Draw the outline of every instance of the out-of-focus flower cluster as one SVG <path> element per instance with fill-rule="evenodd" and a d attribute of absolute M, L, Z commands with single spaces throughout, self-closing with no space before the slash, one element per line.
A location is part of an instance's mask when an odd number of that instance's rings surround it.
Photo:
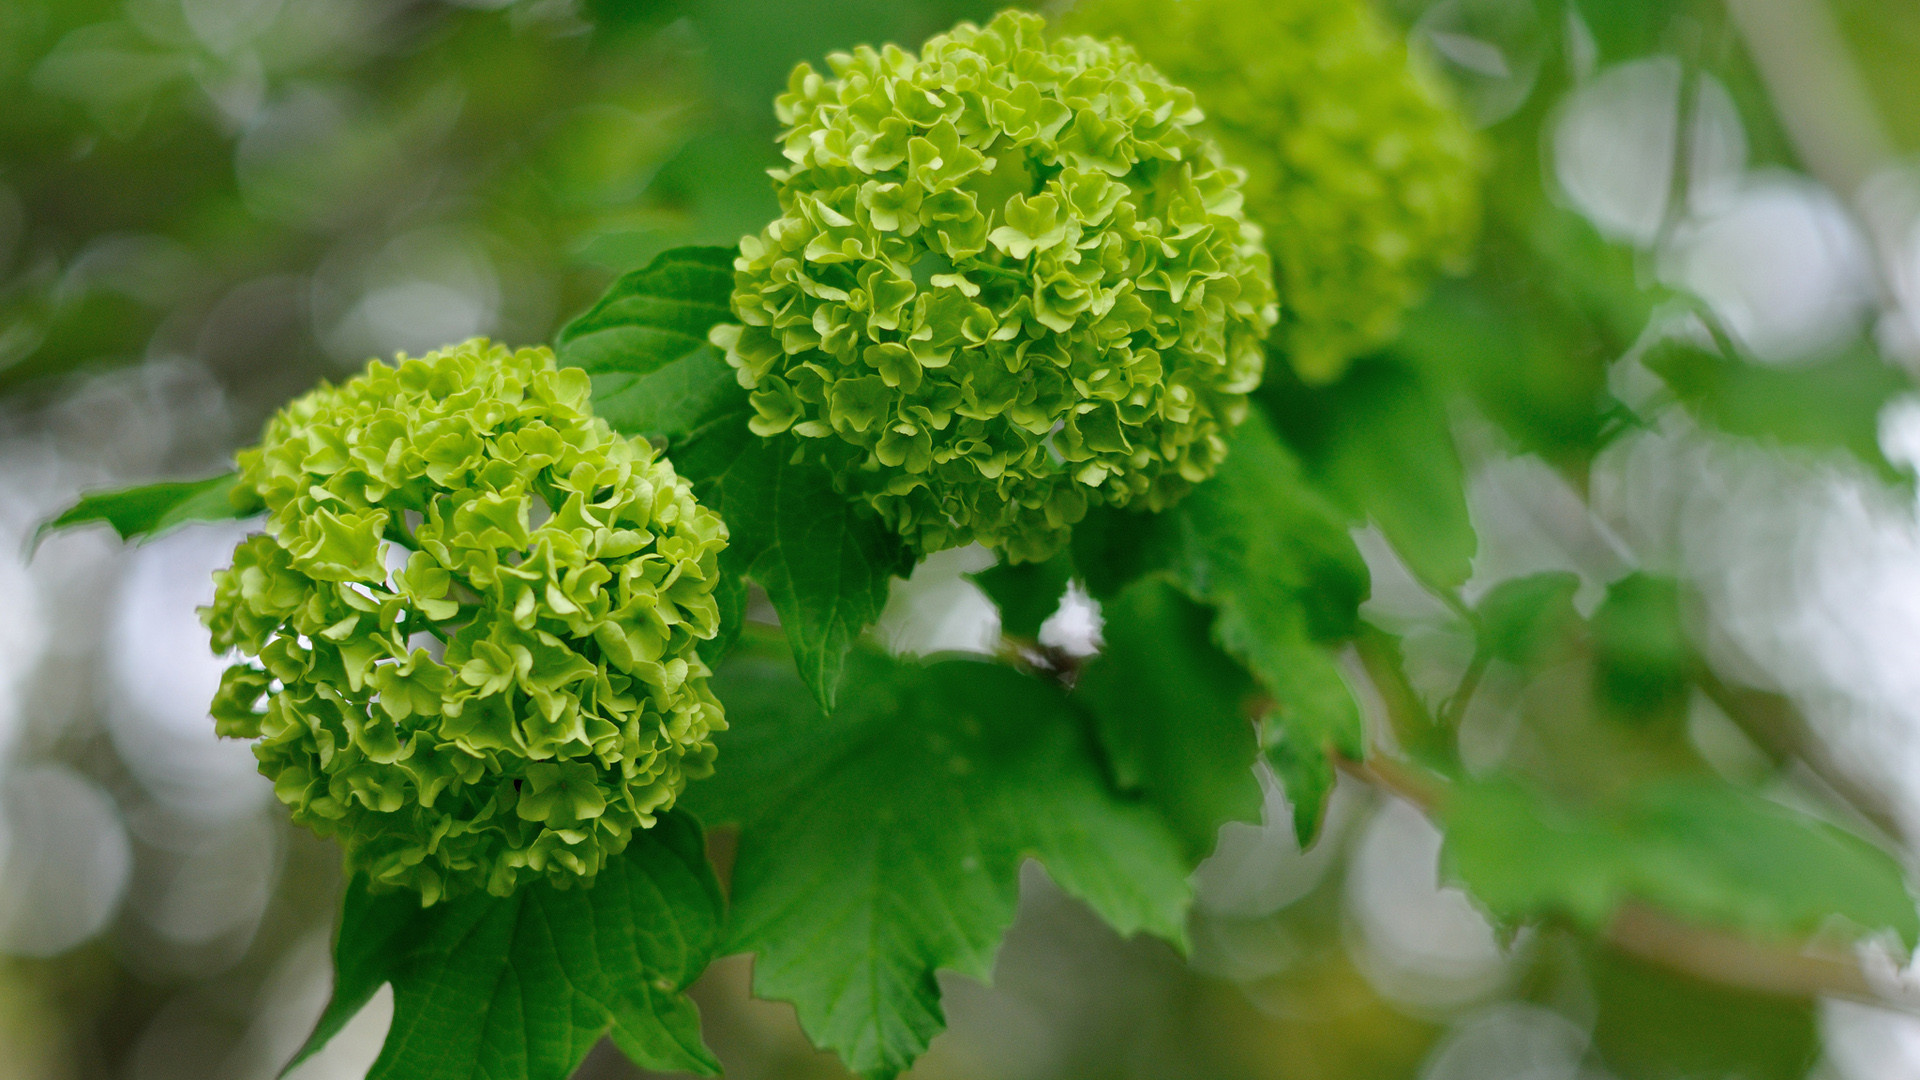
<path fill-rule="evenodd" d="M 1012 12 L 929 39 L 919 57 L 892 46 L 832 56 L 833 78 L 800 64 L 777 105 L 789 167 L 774 171 L 783 216 L 742 242 L 732 306 L 740 322 L 713 331 L 751 394 L 757 434 L 798 436 L 804 452 L 826 462 L 846 492 L 866 500 L 922 553 L 977 540 L 1020 560 L 1046 558 L 1093 503 L 1163 508 L 1213 472 L 1263 370 L 1262 343 L 1276 316 L 1269 258 L 1241 210 L 1241 176 L 1197 128 L 1202 116 L 1189 92 L 1169 82 L 1124 45 L 1071 36 L 1049 40 L 1039 16 Z"/>
<path fill-rule="evenodd" d="M 1072 30 L 1123 36 L 1168 77 L 1192 89 L 1229 161 L 1247 170 L 1247 212 L 1264 227 L 1281 295 L 1279 341 L 1297 372 L 1311 381 L 1333 379 L 1351 357 L 1384 344 L 1397 331 L 1399 317 L 1440 270 L 1456 267 L 1469 252 L 1479 219 L 1477 141 L 1436 78 L 1364 0 L 1080 0 L 1066 20 Z"/>
<path fill-rule="evenodd" d="M 266 530 L 241 542 L 204 615 L 216 651 L 237 650 L 245 659 L 228 669 L 212 710 L 222 735 L 257 739 L 256 756 L 296 820 L 344 843 L 350 863 L 379 883 L 412 887 L 428 902 L 478 886 L 504 896 L 526 879 L 588 880 L 675 799 L 687 780 L 709 772 L 722 715 L 694 646 L 717 633 L 716 566 L 727 532 L 665 461 L 592 416 L 585 373 L 557 367 L 548 349 L 510 350 L 478 340 L 389 366 L 377 361 L 340 387 L 325 386 L 292 402 L 269 423 L 261 446 L 240 454 L 242 496 L 265 503 Z"/>

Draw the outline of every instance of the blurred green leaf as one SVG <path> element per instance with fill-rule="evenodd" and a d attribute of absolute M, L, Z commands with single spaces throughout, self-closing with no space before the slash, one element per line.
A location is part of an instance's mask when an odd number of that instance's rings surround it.
<path fill-rule="evenodd" d="M 1313 388 L 1290 376 L 1290 367 L 1278 365 L 1259 397 L 1289 443 L 1299 450 L 1309 471 L 1358 519 L 1375 521 L 1415 575 L 1433 588 L 1454 589 L 1468 579 L 1477 544 L 1466 504 L 1464 471 L 1442 405 L 1414 370 L 1389 357 L 1375 357 L 1356 362 L 1339 383 Z"/>
<path fill-rule="evenodd" d="M 1004 561 L 969 576 L 994 601 L 1000 612 L 1002 632 L 1006 635 L 1030 639 L 1036 638 L 1043 623 L 1058 610 L 1072 575 L 1072 559 L 1063 553 L 1045 562 L 1013 564 Z"/>
<path fill-rule="evenodd" d="M 1248 709 L 1257 691 L 1247 674 L 1208 640 L 1213 614 L 1156 577 L 1137 582 L 1104 605 L 1104 650 L 1082 671 L 1073 695 L 1094 712 L 1116 778 L 1124 790 L 1141 792 L 1171 823 L 1194 864 L 1213 851 L 1220 826 L 1229 821 L 1258 822 L 1263 798 L 1253 768 L 1258 748 Z"/>
<path fill-rule="evenodd" d="M 48 532 L 93 523 L 106 523 L 125 541 L 149 539 L 188 523 L 234 520 L 255 516 L 265 510 L 251 492 L 240 489 L 238 473 L 231 472 L 197 481 L 159 483 L 83 496 L 76 504 L 41 526 L 34 537 L 36 542 Z"/>
<path fill-rule="evenodd" d="M 744 408 L 746 397 L 734 374 L 707 339 L 709 328 L 731 318 L 732 248 L 679 248 L 660 255 L 645 267 L 619 277 L 596 304 L 561 330 L 556 340 L 559 362 L 582 368 L 592 376 L 595 411 L 618 431 L 671 443 L 685 437 L 723 413 Z"/>
<path fill-rule="evenodd" d="M 1567 635 L 1579 626 L 1581 619 L 1572 602 L 1581 584 L 1577 574 L 1564 571 L 1550 571 L 1508 580 L 1492 588 L 1475 607 L 1479 622 L 1479 647 L 1486 655 L 1523 667 L 1533 666 L 1562 650 Z"/>
<path fill-rule="evenodd" d="M 1303 851 L 1314 843 L 1324 822 L 1327 807 L 1338 778 L 1333 759 L 1312 738 L 1301 733 L 1302 723 L 1277 725 L 1265 751 L 1265 757 L 1287 796 L 1291 810 L 1296 841 Z"/>
<path fill-rule="evenodd" d="M 543 880 L 507 898 L 478 893 L 423 909 L 412 892 L 372 892 L 359 875 L 348 886 L 335 944 L 336 987 L 315 1031 L 288 1069 L 314 1054 L 345 1026 L 384 983 L 394 986 L 394 1017 L 368 1080 L 565 1080 L 603 1034 L 641 1067 L 718 1075 L 720 1066 L 702 1042 L 697 1007 L 682 993 L 705 968 L 718 942 L 723 903 L 697 823 L 683 812 L 667 812 L 652 829 L 637 832 L 625 852 L 610 859 L 592 886 L 560 889 Z"/>
<path fill-rule="evenodd" d="M 1559 914 L 1592 931 L 1604 928 L 1622 902 L 1639 899 L 1687 920 L 1771 940 L 1801 941 L 1842 917 L 1862 936 L 1891 928 L 1911 946 L 1920 930 L 1920 922 L 1900 864 L 1880 849 L 1831 825 L 1710 778 L 1680 778 L 1641 785 L 1614 812 L 1558 806 L 1509 780 L 1457 784 L 1445 805 L 1445 865 L 1495 916 L 1512 922 Z"/>
<path fill-rule="evenodd" d="M 1901 472 L 1886 460 L 1879 445 L 1879 412 L 1888 401 L 1914 390 L 1912 378 L 1882 360 L 1872 349 L 1862 344 L 1831 360 L 1809 366 L 1773 367 L 1733 358 L 1677 338 L 1666 338 L 1647 350 L 1643 363 L 1663 378 L 1681 403 L 1705 422 L 1730 434 L 1764 440 L 1783 446 L 1844 450 L 1890 479 L 1897 479 Z"/>
<path fill-rule="evenodd" d="M 1597 688 L 1602 701 L 1616 714 L 1641 723 L 1661 718 L 1677 723 L 1685 720 L 1695 656 L 1682 622 L 1680 587 L 1674 579 L 1636 572 L 1613 583 L 1591 621 L 1596 665 Z"/>
<path fill-rule="evenodd" d="M 729 949 L 755 951 L 754 986 L 757 995 L 793 1002 L 808 1035 L 864 1076 L 892 1076 L 910 1065 L 945 1024 L 935 972 L 948 969 L 984 981 L 1014 910 L 1021 861 L 1035 856 L 1066 891 L 1084 900 L 1123 935 L 1145 930 L 1184 947 L 1189 864 L 1158 814 L 1114 795 L 1093 758 L 1077 712 L 1057 688 L 1003 666 L 963 660 L 917 666 L 863 652 L 855 653 L 846 701 L 829 717 L 811 710 L 782 663 L 740 655 L 715 680 L 733 726 L 717 740 L 726 767 L 687 791 L 686 801 L 707 820 L 742 826 L 732 881 Z"/>
<path fill-rule="evenodd" d="M 1370 583 L 1367 567 L 1350 535 L 1344 516 L 1306 481 L 1298 461 L 1257 411 L 1233 433 L 1230 454 L 1218 473 L 1166 514 L 1174 576 L 1190 593 L 1220 609 L 1215 631 L 1224 645 L 1247 662 L 1278 693 L 1284 693 L 1292 678 L 1284 669 L 1294 642 L 1336 642 L 1352 636 Z"/>
<path fill-rule="evenodd" d="M 1336 754 L 1350 761 L 1363 761 L 1366 751 L 1364 719 L 1357 698 L 1339 667 L 1324 649 L 1307 646 L 1296 649 L 1290 662 L 1296 670 L 1290 695 L 1281 699 L 1261 718 L 1260 733 L 1266 759 L 1281 781 L 1291 806 L 1297 841 L 1303 849 L 1311 845 L 1318 834 L 1336 778 L 1333 758 Z"/>

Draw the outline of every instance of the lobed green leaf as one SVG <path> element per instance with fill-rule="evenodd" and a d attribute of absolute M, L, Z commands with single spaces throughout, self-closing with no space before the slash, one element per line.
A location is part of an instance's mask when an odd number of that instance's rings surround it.
<path fill-rule="evenodd" d="M 674 459 L 682 474 L 693 480 L 697 498 L 723 515 L 732 536 L 722 559 L 723 569 L 761 583 L 775 608 L 806 686 L 823 708 L 834 708 L 851 650 L 865 628 L 876 620 L 887 602 L 891 577 L 911 572 L 913 557 L 873 514 L 840 496 L 822 465 L 789 459 L 786 451 L 747 431 L 744 413 L 733 413 L 714 421 L 688 439 Z"/>
<path fill-rule="evenodd" d="M 1014 912 L 1019 868 L 1027 857 L 1037 858 L 1064 889 L 1086 902 L 1122 934 L 1146 931 L 1183 946 L 1189 864 L 1160 815 L 1109 790 L 1082 728 L 1083 719 L 1057 687 L 1000 665 L 954 660 L 924 665 L 892 661 L 863 651 L 854 653 L 846 700 L 829 716 L 810 709 L 782 662 L 739 655 L 721 673 L 723 698 L 734 721 L 721 749 L 726 766 L 686 795 L 707 820 L 741 825 L 727 948 L 756 952 L 755 993 L 794 1003 L 809 1037 L 863 1075 L 889 1077 L 908 1067 L 945 1024 L 935 972 L 949 970 L 984 980 Z"/>
<path fill-rule="evenodd" d="M 1258 823 L 1263 798 L 1253 767 L 1259 749 L 1249 710 L 1258 690 L 1244 670 L 1209 641 L 1212 613 L 1157 577 L 1138 581 L 1105 605 L 1104 650 L 1082 673 L 1073 695 L 1095 713 L 1113 771 L 1123 789 L 1138 791 L 1169 820 L 1194 865 L 1213 851 L 1220 827 L 1230 820 Z"/>
<path fill-rule="evenodd" d="M 1441 402 L 1417 371 L 1392 357 L 1373 357 L 1355 363 L 1341 381 L 1324 387 L 1308 387 L 1278 371 L 1257 396 L 1291 446 L 1298 450 L 1308 471 L 1355 519 L 1374 522 L 1415 575 L 1434 589 L 1455 589 L 1468 579 L 1477 544 L 1466 501 L 1464 469 Z"/>
<path fill-rule="evenodd" d="M 1677 399 L 1702 420 L 1727 433 L 1791 447 L 1845 451 L 1889 479 L 1897 479 L 1901 472 L 1885 459 L 1879 441 L 1879 415 L 1886 402 L 1914 390 L 1913 379 L 1863 345 L 1816 365 L 1786 368 L 1765 366 L 1669 337 L 1648 350 L 1642 362 L 1665 380 Z"/>
<path fill-rule="evenodd" d="M 346 893 L 335 947 L 336 989 L 313 1034 L 288 1069 L 312 1055 L 346 1024 L 384 983 L 394 986 L 394 1018 L 368 1080 L 565 1080 L 601 1036 L 609 1036 L 637 1065 L 717 1075 L 719 1065 L 701 1041 L 697 1009 L 683 992 L 706 967 L 718 942 L 723 904 L 698 824 L 684 812 L 671 811 L 614 857 L 589 888 L 560 889 L 542 879 L 505 898 L 479 893 L 424 909 L 410 892 L 372 892 L 364 876 L 355 876 Z"/>
<path fill-rule="evenodd" d="M 563 328 L 555 341 L 559 362 L 586 370 L 592 379 L 594 412 L 621 433 L 673 443 L 725 411 L 745 406 L 746 395 L 719 351 L 707 342 L 707 332 L 717 323 L 729 319 L 735 249 L 715 247 L 684 247 L 662 253 L 645 267 L 619 277 L 593 306 Z"/>
<path fill-rule="evenodd" d="M 1094 595 L 1107 600 L 1143 574 L 1163 573 L 1191 596 L 1216 608 L 1212 631 L 1220 646 L 1250 668 L 1275 699 L 1262 725 L 1263 741 L 1283 779 L 1291 779 L 1296 829 L 1304 844 L 1312 839 L 1332 780 L 1331 753 L 1359 759 L 1365 751 L 1361 712 L 1329 648 L 1354 633 L 1359 605 L 1369 589 L 1369 573 L 1347 530 L 1344 515 L 1307 482 L 1299 462 L 1262 414 L 1256 412 L 1235 433 L 1230 454 L 1219 473 L 1172 510 L 1154 517 L 1117 513 L 1091 517 L 1075 534 L 1075 560 Z"/>

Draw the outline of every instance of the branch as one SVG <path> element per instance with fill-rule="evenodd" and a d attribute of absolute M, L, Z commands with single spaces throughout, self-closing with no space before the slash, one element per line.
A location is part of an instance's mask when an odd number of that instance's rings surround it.
<path fill-rule="evenodd" d="M 1777 765 L 1796 760 L 1805 765 L 1818 781 L 1827 787 L 1836 800 L 1857 813 L 1864 823 L 1881 832 L 1882 839 L 1901 847 L 1907 834 L 1886 795 L 1857 779 L 1836 761 L 1830 749 L 1788 699 L 1775 693 L 1732 686 L 1702 664 L 1694 675 L 1695 682 L 1713 703 L 1740 727 Z"/>
<path fill-rule="evenodd" d="M 1836 997 L 1920 1015 L 1920 988 L 1902 981 L 1895 971 L 1880 970 L 1891 965 L 1891 957 L 1875 956 L 1869 944 L 1851 952 L 1815 942 L 1801 948 L 1753 940 L 1730 932 L 1686 922 L 1644 903 L 1631 901 L 1620 906 L 1601 936 L 1610 944 L 1628 954 L 1702 980 L 1759 993 L 1805 998 Z M 1446 778 L 1380 750 L 1377 741 L 1366 762 L 1338 761 L 1343 770 L 1418 807 L 1439 826 L 1449 790 Z M 1390 714 L 1411 706 L 1425 714 L 1377 642 L 1359 650 L 1366 667 L 1377 686 Z M 1388 716 L 1391 726 L 1398 732 L 1421 723 L 1420 716 Z"/>

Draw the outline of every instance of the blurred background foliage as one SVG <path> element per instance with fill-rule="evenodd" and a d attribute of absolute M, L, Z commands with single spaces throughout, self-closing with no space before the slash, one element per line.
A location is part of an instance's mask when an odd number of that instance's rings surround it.
<path fill-rule="evenodd" d="M 86 487 L 212 471 L 287 396 L 368 358 L 482 335 L 542 342 L 618 274 L 679 243 L 730 243 L 772 217 L 773 97 L 793 63 L 861 42 L 909 43 L 995 6 L 972 0 L 7 0 L 0 4 L 0 755 L 0 1077 L 253 1080 L 274 1075 L 322 1006 L 337 863 L 331 850 L 286 825 L 243 748 L 216 744 L 202 710 L 219 671 L 190 612 L 235 534 L 206 526 L 131 551 L 79 534 L 18 557 L 35 525 Z M 1518 772 L 1552 797 L 1585 798 L 1667 773 L 1714 775 L 1857 828 L 1913 861 L 1920 822 L 1920 526 L 1912 505 L 1920 416 L 1910 392 L 1920 353 L 1920 10 L 1905 0 L 1385 0 L 1384 9 L 1445 76 L 1488 143 L 1487 223 L 1470 272 L 1438 284 L 1395 343 L 1329 386 L 1305 387 L 1278 366 L 1261 398 L 1314 482 L 1358 520 L 1373 582 L 1361 643 L 1389 633 L 1405 696 L 1433 727 L 1387 734 L 1474 776 Z M 951 1028 L 915 1076 L 1548 1080 L 1718 1077 L 1868 1080 L 1920 1074 L 1920 1020 L 1843 1001 L 1736 991 L 1652 966 L 1561 919 L 1501 930 L 1441 875 L 1441 836 L 1410 803 L 1343 779 L 1317 845 L 1299 851 L 1284 793 L 1269 782 L 1263 826 L 1229 824 L 1200 876 L 1193 959 L 1112 934 L 1032 871 L 992 989 L 949 979 Z M 788 1007 L 749 1001 L 744 960 L 730 958 L 698 987 L 712 1042 L 735 1078 L 842 1076 L 800 1038 Z M 968 579 L 991 560 L 975 550 L 937 556 L 897 590 L 879 636 L 894 650 L 992 649 L 997 616 Z M 359 1076 L 383 1032 L 377 1004 L 298 1078 Z M 1055 636 L 1095 632 L 1085 603 L 1054 616 Z M 633 1076 L 604 1046 L 581 1075 Z"/>

